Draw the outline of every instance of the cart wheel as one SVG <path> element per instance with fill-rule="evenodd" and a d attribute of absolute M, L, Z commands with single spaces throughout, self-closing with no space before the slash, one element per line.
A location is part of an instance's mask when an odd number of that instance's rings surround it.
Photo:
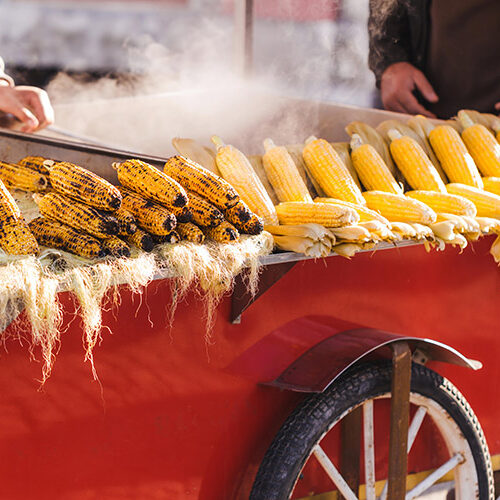
<path fill-rule="evenodd" d="M 345 499 L 355 500 L 359 497 L 349 487 L 334 463 L 338 461 L 339 422 L 357 408 L 362 407 L 362 416 L 365 480 L 359 481 L 366 484 L 365 499 L 387 499 L 387 481 L 375 483 L 376 471 L 379 480 L 387 476 L 386 468 L 380 461 L 386 463 L 389 438 L 375 433 L 378 427 L 387 429 L 388 414 L 387 410 L 391 387 L 391 363 L 358 366 L 344 377 L 334 383 L 323 393 L 310 396 L 290 415 L 275 437 L 260 465 L 249 500 L 269 500 L 307 497 L 334 490 L 340 491 Z M 448 483 L 457 500 L 494 500 L 493 474 L 489 452 L 480 424 L 466 400 L 450 382 L 435 372 L 421 365 L 413 364 L 412 369 L 410 398 L 411 414 L 408 441 L 409 451 L 415 441 L 421 457 L 422 450 L 438 463 L 434 473 L 425 478 L 417 476 L 417 483 L 408 487 L 407 500 L 418 498 L 448 473 L 454 474 L 452 482 Z M 419 430 L 426 435 L 418 439 Z M 378 456 L 377 470 L 374 462 Z"/>

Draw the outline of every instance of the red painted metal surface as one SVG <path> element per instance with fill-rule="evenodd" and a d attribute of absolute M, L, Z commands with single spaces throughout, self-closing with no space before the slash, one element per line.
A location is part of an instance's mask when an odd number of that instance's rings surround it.
<path fill-rule="evenodd" d="M 30 359 L 26 343 L 10 339 L 0 357 L 0 499 L 192 499 L 223 499 L 246 498 L 258 465 L 276 430 L 303 395 L 257 384 L 277 377 L 298 357 L 328 335 L 299 328 L 287 332 L 288 343 L 280 342 L 273 332 L 289 321 L 310 315 L 329 315 L 351 324 L 358 324 L 410 336 L 431 338 L 446 343 L 485 365 L 476 373 L 466 368 L 437 363 L 432 366 L 453 381 L 466 396 L 481 421 L 492 453 L 500 453 L 500 436 L 495 395 L 499 393 L 499 307 L 500 272 L 488 252 L 492 239 L 478 241 L 461 254 L 455 249 L 427 254 L 422 246 L 360 254 L 350 261 L 340 258 L 300 262 L 243 314 L 241 325 L 229 324 L 230 299 L 224 300 L 219 307 L 215 327 L 207 339 L 203 321 L 204 307 L 194 293 L 178 306 L 172 330 L 168 326 L 168 308 L 171 298 L 168 280 L 151 283 L 142 298 L 134 297 L 123 288 L 121 305 L 106 311 L 102 343 L 95 349 L 95 362 L 101 383 L 93 382 L 89 364 L 84 362 L 79 320 L 73 320 L 74 301 L 66 293 L 66 328 L 51 379 L 38 392 L 41 364 Z M 250 349 L 260 349 L 258 356 L 246 356 Z"/>

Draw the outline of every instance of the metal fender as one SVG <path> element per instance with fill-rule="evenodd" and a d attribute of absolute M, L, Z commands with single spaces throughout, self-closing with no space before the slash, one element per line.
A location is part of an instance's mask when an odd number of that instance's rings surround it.
<path fill-rule="evenodd" d="M 431 339 L 412 337 L 358 325 L 327 316 L 307 316 L 292 321 L 273 331 L 247 350 L 228 367 L 233 374 L 253 376 L 256 382 L 268 386 L 300 392 L 322 392 L 348 369 L 357 363 L 384 359 L 391 360 L 393 355 L 393 344 L 403 341 L 408 344 L 413 354 L 413 361 L 423 363 L 432 360 L 453 364 L 477 370 L 483 366 L 480 362 L 468 358 L 450 346 Z"/>

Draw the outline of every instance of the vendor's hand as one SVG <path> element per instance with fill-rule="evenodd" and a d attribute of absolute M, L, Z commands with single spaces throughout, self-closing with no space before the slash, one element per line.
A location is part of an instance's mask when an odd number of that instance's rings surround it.
<path fill-rule="evenodd" d="M 388 110 L 412 114 L 420 114 L 435 119 L 435 115 L 429 111 L 419 103 L 413 92 L 417 88 L 424 98 L 429 102 L 433 103 L 438 101 L 438 97 L 431 85 L 423 73 L 411 64 L 406 62 L 399 62 L 391 65 L 383 72 L 381 79 L 381 97 L 384 107 Z"/>
<path fill-rule="evenodd" d="M 2 81 L 0 84 L 0 111 L 14 115 L 23 125 L 20 131 L 27 132 L 32 132 L 48 126 L 54 122 L 54 112 L 47 94 L 45 91 L 39 88 L 30 86 L 10 86 Z"/>
<path fill-rule="evenodd" d="M 497 102 L 495 105 L 495 109 L 498 111 L 500 111 L 500 102 Z"/>

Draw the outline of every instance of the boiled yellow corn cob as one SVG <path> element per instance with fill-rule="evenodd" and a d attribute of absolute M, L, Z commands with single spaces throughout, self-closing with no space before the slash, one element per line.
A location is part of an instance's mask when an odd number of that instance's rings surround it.
<path fill-rule="evenodd" d="M 182 156 L 175 156 L 168 159 L 164 166 L 164 173 L 179 182 L 185 189 L 195 193 L 204 198 L 221 210 L 229 208 L 237 203 L 240 198 L 234 188 L 224 179 L 191 160 Z"/>
<path fill-rule="evenodd" d="M 417 190 L 415 191 L 409 191 L 405 193 L 406 196 L 420 201 L 431 207 L 436 212 L 440 212 L 449 213 L 457 215 L 475 216 L 477 212 L 474 204 L 467 199 L 461 196 L 448 193 L 444 193 L 433 191 L 427 191 Z"/>
<path fill-rule="evenodd" d="M 330 198 L 316 197 L 313 202 L 320 203 L 329 203 L 337 205 L 343 206 L 354 209 L 357 212 L 361 222 L 367 222 L 375 220 L 387 225 L 390 224 L 388 220 L 377 212 L 369 209 L 365 204 L 363 206 L 341 200 Z"/>
<path fill-rule="evenodd" d="M 163 244 L 167 243 L 172 244 L 178 243 L 181 239 L 180 235 L 175 230 L 165 235 L 156 235 L 152 234 L 153 243 L 156 244 Z"/>
<path fill-rule="evenodd" d="M 261 234 L 264 229 L 264 222 L 262 218 L 253 213 L 249 220 L 243 224 L 241 226 L 237 227 L 238 231 L 245 234 L 256 235 Z"/>
<path fill-rule="evenodd" d="M 126 208 L 121 207 L 121 208 L 114 212 L 113 211 L 113 216 L 118 222 L 119 226 L 119 230 L 118 234 L 122 236 L 129 234 L 133 234 L 137 229 L 137 225 L 136 220 L 132 213 L 125 209 Z"/>
<path fill-rule="evenodd" d="M 277 147 L 271 139 L 265 139 L 264 144 L 265 152 L 262 158 L 264 167 L 268 178 L 280 202 L 295 201 L 312 202 L 311 196 L 292 158 L 285 147 Z"/>
<path fill-rule="evenodd" d="M 491 192 L 495 194 L 500 195 L 500 177 L 485 177 L 481 180 L 483 180 L 484 188 L 485 191 Z"/>
<path fill-rule="evenodd" d="M 355 169 L 362 183 L 367 190 L 377 190 L 389 192 L 396 194 L 403 194 L 402 187 L 398 184 L 383 160 L 374 147 L 369 144 L 363 144 L 361 137 L 357 134 L 353 134 L 351 141 L 351 158 Z"/>
<path fill-rule="evenodd" d="M 27 167 L 40 173 L 49 176 L 49 168 L 57 162 L 43 157 L 37 156 L 27 156 L 18 161 L 17 164 L 21 166 Z"/>
<path fill-rule="evenodd" d="M 344 206 L 328 203 L 285 202 L 278 204 L 276 208 L 279 220 L 281 224 L 288 224 L 297 225 L 311 223 L 315 223 L 320 224 L 326 227 L 337 227 L 345 225 L 354 224 L 359 221 L 359 216 L 354 209 Z"/>
<path fill-rule="evenodd" d="M 362 187 L 355 169 L 352 162 L 350 153 L 351 153 L 350 142 L 333 142 L 330 143 L 335 150 L 338 154 L 344 164 L 347 168 L 351 176 L 360 190 Z"/>
<path fill-rule="evenodd" d="M 51 192 L 42 197 L 38 202 L 40 213 L 48 219 L 55 220 L 87 233 L 98 238 L 105 238 L 111 235 L 117 235 L 120 228 L 118 221 L 110 215 L 101 213 L 94 208 L 75 201 L 64 195 L 55 192 Z"/>
<path fill-rule="evenodd" d="M 50 183 L 55 190 L 70 197 L 96 208 L 109 211 L 117 210 L 121 204 L 121 196 L 119 190 L 110 183 L 92 172 L 88 170 L 68 162 L 60 162 L 50 166 Z"/>
<path fill-rule="evenodd" d="M 216 161 L 218 168 L 222 175 L 236 190 L 240 196 L 249 206 L 250 210 L 263 218 L 265 224 L 272 225 L 277 224 L 277 218 L 274 206 L 262 183 L 249 162 L 243 153 L 231 145 L 224 145 L 220 138 L 213 136 L 212 140 L 217 147 L 217 152 Z"/>
<path fill-rule="evenodd" d="M 113 163 L 113 167 L 117 170 L 118 180 L 124 186 L 146 198 L 168 206 L 181 207 L 187 205 L 188 201 L 187 195 L 183 187 L 176 181 L 155 167 L 147 163 L 137 159 L 130 159 L 120 163 Z"/>
<path fill-rule="evenodd" d="M 7 187 L 19 189 L 26 191 L 39 192 L 47 190 L 49 186 L 48 176 L 42 174 L 27 167 L 0 161 L 0 178 Z"/>
<path fill-rule="evenodd" d="M 429 140 L 447 176 L 451 182 L 456 182 L 471 185 L 480 188 L 482 187 L 482 181 L 478 169 L 461 138 L 457 131 L 449 125 L 441 125 L 434 128 L 429 135 Z"/>
<path fill-rule="evenodd" d="M 129 243 L 144 251 L 149 252 L 153 250 L 154 244 L 152 237 L 149 233 L 138 228 L 133 234 L 124 236 L 124 239 Z"/>
<path fill-rule="evenodd" d="M 157 235 L 165 235 L 172 231 L 176 225 L 176 218 L 167 208 L 157 203 L 148 200 L 136 193 L 124 188 L 119 188 L 123 198 L 122 204 L 123 208 L 129 211 L 135 218 L 138 226 L 151 233 Z"/>
<path fill-rule="evenodd" d="M 488 177 L 500 177 L 500 145 L 491 132 L 483 125 L 478 123 L 474 124 L 463 110 L 458 112 L 458 116 L 464 128 L 462 135 L 463 140 L 476 164 L 483 176 Z"/>
<path fill-rule="evenodd" d="M 472 186 L 456 183 L 451 183 L 446 186 L 449 193 L 462 196 L 473 202 L 477 210 L 477 216 L 484 217 L 500 218 L 500 196 L 493 193 L 481 190 Z"/>
<path fill-rule="evenodd" d="M 368 191 L 363 193 L 369 208 L 377 211 L 391 222 L 415 222 L 425 224 L 436 222 L 436 213 L 427 205 L 417 200 L 403 196 L 379 191 Z"/>
<path fill-rule="evenodd" d="M 391 139 L 390 150 L 394 160 L 409 184 L 413 189 L 422 190 L 430 190 L 446 192 L 445 184 L 443 182 L 436 169 L 418 143 L 410 137 L 402 136 L 397 130 L 391 130 L 387 133 Z"/>
<path fill-rule="evenodd" d="M 235 227 L 228 222 L 224 220 L 219 224 L 215 227 L 203 227 L 201 228 L 205 235 L 209 238 L 217 242 L 222 243 L 227 243 L 238 240 L 239 236 L 239 233 Z"/>
<path fill-rule="evenodd" d="M 252 213 L 247 204 L 241 199 L 237 204 L 232 207 L 223 211 L 225 219 L 236 227 L 240 226 L 251 219 Z"/>
<path fill-rule="evenodd" d="M 51 220 L 44 217 L 39 217 L 29 222 L 29 227 L 39 244 L 51 248 L 58 248 L 80 256 L 91 259 L 105 256 L 105 251 L 100 241 L 89 235 L 57 221 Z"/>
<path fill-rule="evenodd" d="M 304 160 L 310 173 L 317 181 L 327 196 L 363 205 L 365 203 L 360 190 L 355 183 L 347 168 L 331 144 L 325 140 L 311 137 L 306 142 L 303 152 Z"/>
<path fill-rule="evenodd" d="M 202 231 L 199 227 L 192 223 L 188 222 L 189 223 L 179 223 L 176 228 L 177 231 L 181 238 L 188 241 L 196 243 L 203 243 L 205 237 Z"/>
<path fill-rule="evenodd" d="M 224 219 L 223 213 L 216 207 L 202 197 L 192 192 L 188 191 L 189 201 L 189 205 L 192 215 L 192 219 L 195 224 L 208 227 L 214 227 L 220 224 Z"/>
<path fill-rule="evenodd" d="M 0 246 L 6 253 L 14 255 L 36 255 L 39 251 L 39 246 L 34 236 L 26 224 L 23 220 L 15 220 L 0 226 Z"/>
<path fill-rule="evenodd" d="M 130 257 L 131 252 L 130 251 L 130 247 L 121 239 L 116 236 L 112 236 L 102 240 L 102 246 L 106 253 L 114 257 Z"/>

